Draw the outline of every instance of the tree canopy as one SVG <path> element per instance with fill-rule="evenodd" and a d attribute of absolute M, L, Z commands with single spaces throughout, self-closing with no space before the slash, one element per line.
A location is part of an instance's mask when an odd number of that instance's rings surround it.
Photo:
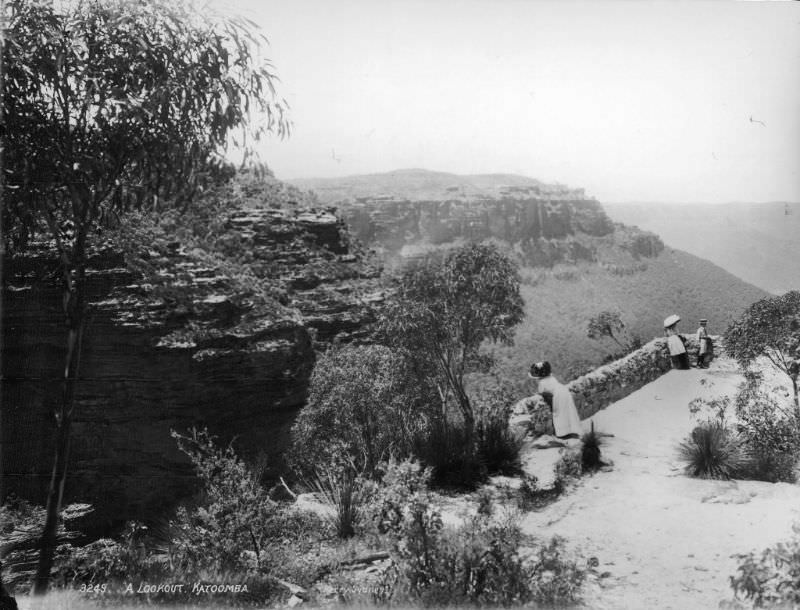
<path fill-rule="evenodd" d="M 587 337 L 598 340 L 605 336 L 610 338 L 616 342 L 621 347 L 626 348 L 616 336 L 625 329 L 625 325 L 622 320 L 619 312 L 607 311 L 603 311 L 591 318 L 587 326 Z"/>
<path fill-rule="evenodd" d="M 765 298 L 754 303 L 736 320 L 727 329 L 724 335 L 725 349 L 743 366 L 747 366 L 760 356 L 766 357 L 776 368 L 789 376 L 793 384 L 795 404 L 798 404 L 798 374 L 800 374 L 800 291 L 790 291 L 783 295 Z"/>
<path fill-rule="evenodd" d="M 391 457 L 409 456 L 415 432 L 424 422 L 420 415 L 420 404 L 424 393 L 409 370 L 410 362 L 386 346 L 374 345 L 361 346 L 349 345 L 331 349 L 318 360 L 310 382 L 308 402 L 299 414 L 292 428 L 292 446 L 288 458 L 297 473 L 312 481 L 316 469 L 339 469 L 350 464 L 360 471 L 372 476 L 378 463 Z"/>
<path fill-rule="evenodd" d="M 492 244 L 471 244 L 449 251 L 441 261 L 429 260 L 408 269 L 400 278 L 395 302 L 384 315 L 382 323 L 385 340 L 407 350 L 420 364 L 420 368 L 436 378 L 443 405 L 451 397 L 456 399 L 470 436 L 474 425 L 474 413 L 464 385 L 464 375 L 486 363 L 479 349 L 486 340 L 510 344 L 513 340 L 513 329 L 523 318 L 523 301 L 519 289 L 519 275 L 516 266 Z"/>
<path fill-rule="evenodd" d="M 69 254 L 65 240 L 84 241 L 89 228 L 112 213 L 147 204 L 155 208 L 167 197 L 184 201 L 226 167 L 223 153 L 230 143 L 247 144 L 268 131 L 283 135 L 289 130 L 285 102 L 277 98 L 271 64 L 259 60 L 257 51 L 260 41 L 251 24 L 239 18 L 214 19 L 185 0 L 134 2 L 119 0 L 77 1 L 60 4 L 39 0 L 11 0 L 6 3 L 7 25 L 3 50 L 5 70 L 4 115 L 6 125 L 5 192 L 5 231 L 11 245 L 23 246 L 28 236 L 44 226 Z"/>
<path fill-rule="evenodd" d="M 3 238 L 8 251 L 24 249 L 32 237 L 43 234 L 55 245 L 60 265 L 66 335 L 61 402 L 55 410 L 56 433 L 54 457 L 35 593 L 46 592 L 55 549 L 57 524 L 66 474 L 70 430 L 85 323 L 85 287 L 88 252 L 97 233 L 120 215 L 135 208 L 156 215 L 167 206 L 187 206 L 203 187 L 233 175 L 224 153 L 230 144 L 243 146 L 246 157 L 254 140 L 269 132 L 284 136 L 289 130 L 285 102 L 277 97 L 272 66 L 257 53 L 265 39 L 257 34 L 255 25 L 240 18 L 216 18 L 187 0 L 9 0 L 2 6 L 5 27 L 2 40 L 3 92 Z"/>

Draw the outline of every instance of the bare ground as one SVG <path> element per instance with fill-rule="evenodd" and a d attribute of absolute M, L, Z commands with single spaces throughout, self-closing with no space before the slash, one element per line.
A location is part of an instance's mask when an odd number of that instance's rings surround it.
<path fill-rule="evenodd" d="M 774 484 L 750 481 L 719 481 L 692 479 L 684 475 L 676 457 L 676 447 L 697 423 L 686 406 L 694 397 L 733 394 L 740 378 L 732 362 L 720 359 L 707 370 L 673 371 L 592 417 L 596 430 L 615 435 L 604 439 L 603 458 L 613 460 L 613 470 L 584 477 L 569 493 L 542 511 L 525 514 L 523 530 L 537 536 L 563 535 L 570 547 L 584 555 L 599 558 L 598 573 L 609 572 L 607 576 L 590 582 L 585 598 L 587 607 L 600 609 L 654 608 L 667 609 L 719 608 L 719 603 L 733 598 L 728 578 L 736 572 L 735 554 L 759 550 L 789 536 L 792 523 L 800 519 L 800 486 L 782 483 Z"/>

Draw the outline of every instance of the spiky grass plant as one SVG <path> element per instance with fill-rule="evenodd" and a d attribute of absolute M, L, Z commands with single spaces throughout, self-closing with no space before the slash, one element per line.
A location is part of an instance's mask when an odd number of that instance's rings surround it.
<path fill-rule="evenodd" d="M 355 529 L 361 515 L 362 508 L 366 500 L 361 479 L 353 466 L 347 467 L 338 467 L 329 466 L 317 469 L 316 475 L 312 481 L 312 485 L 324 503 L 334 510 L 328 519 L 340 538 L 351 538 L 355 533 Z"/>
<path fill-rule="evenodd" d="M 586 433 L 582 436 L 582 467 L 584 472 L 595 471 L 605 464 L 601 459 L 601 450 L 600 448 L 602 443 L 600 434 L 595 431 L 593 420 L 590 431 Z"/>
<path fill-rule="evenodd" d="M 477 438 L 477 454 L 490 474 L 515 475 L 521 473 L 520 453 L 524 438 L 512 431 L 508 425 L 508 418 L 495 415 L 479 422 Z"/>
<path fill-rule="evenodd" d="M 686 474 L 693 477 L 715 479 L 728 479 L 740 477 L 745 473 L 750 460 L 746 450 L 737 434 L 718 420 L 709 420 L 696 427 L 687 439 L 680 443 L 678 450 L 679 459 L 685 463 L 685 470 Z"/>

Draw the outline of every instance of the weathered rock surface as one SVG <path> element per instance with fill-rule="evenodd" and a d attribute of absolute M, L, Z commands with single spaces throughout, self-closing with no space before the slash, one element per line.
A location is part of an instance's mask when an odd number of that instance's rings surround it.
<path fill-rule="evenodd" d="M 338 204 L 355 237 L 372 246 L 379 246 L 388 257 L 398 254 L 404 258 L 412 258 L 425 252 L 425 246 L 431 247 L 468 240 L 500 239 L 512 245 L 527 265 L 549 266 L 559 262 L 597 259 L 591 241 L 612 234 L 615 228 L 597 201 L 592 199 L 567 197 L 559 199 L 551 199 L 524 191 L 493 198 L 417 201 L 389 198 L 361 198 L 354 202 L 342 202 Z M 654 235 L 650 246 L 634 245 L 641 253 L 656 254 L 663 247 Z"/>
<path fill-rule="evenodd" d="M 401 170 L 390 173 L 330 179 L 294 180 L 300 187 L 313 189 L 320 199 L 339 208 L 354 235 L 364 243 L 377 249 L 390 264 L 422 256 L 430 249 L 467 240 L 497 239 L 512 245 L 522 264 L 533 266 L 551 266 L 559 262 L 596 261 L 603 246 L 614 241 L 615 226 L 595 199 L 587 197 L 583 189 L 572 189 L 560 184 L 546 184 L 524 176 L 508 175 L 474 175 L 466 176 L 421 170 Z M 636 256 L 654 257 L 663 249 L 663 245 L 656 235 L 628 228 L 624 237 L 615 241 Z"/>
<path fill-rule="evenodd" d="M 66 500 L 93 503 L 98 527 L 120 520 L 152 517 L 192 490 L 192 468 L 169 434 L 171 429 L 184 432 L 191 426 L 206 426 L 225 443 L 235 438 L 235 447 L 246 455 L 266 454 L 269 464 L 278 467 L 295 414 L 304 402 L 317 341 L 356 337 L 373 315 L 370 302 L 381 298 L 375 287 L 379 270 L 368 266 L 350 244 L 341 221 L 328 211 L 263 209 L 235 211 L 227 222 L 260 273 L 285 294 L 284 304 L 269 311 L 232 299 L 224 272 L 206 267 L 178 244 L 171 244 L 170 267 L 193 300 L 170 307 L 155 297 L 151 286 L 127 269 L 120 253 L 108 248 L 92 254 L 87 293 L 91 306 L 85 338 L 73 429 Z M 5 483 L 7 491 L 42 502 L 52 468 L 53 408 L 58 405 L 65 336 L 55 261 L 46 243 L 22 256 L 7 258 L 3 299 L 3 430 Z M 153 250 L 154 259 L 165 253 Z"/>

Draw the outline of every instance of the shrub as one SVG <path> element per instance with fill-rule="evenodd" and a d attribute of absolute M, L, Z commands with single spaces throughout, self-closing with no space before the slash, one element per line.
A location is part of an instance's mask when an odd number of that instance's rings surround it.
<path fill-rule="evenodd" d="M 568 450 L 563 451 L 555 466 L 555 475 L 557 484 L 562 484 L 569 479 L 579 478 L 583 474 L 582 465 L 582 456 L 581 452 Z"/>
<path fill-rule="evenodd" d="M 410 601 L 426 605 L 447 605 L 508 606 L 534 602 L 550 604 L 576 603 L 586 573 L 577 564 L 563 556 L 561 540 L 557 539 L 540 548 L 532 560 L 521 553 L 525 539 L 513 515 L 499 520 L 478 514 L 457 528 L 443 527 L 439 513 L 422 504 L 416 504 L 409 512 L 397 550 L 399 557 L 398 573 L 393 576 L 396 601 Z"/>
<path fill-rule="evenodd" d="M 402 544 L 398 546 L 400 561 L 400 589 L 405 596 L 424 605 L 465 604 L 492 605 L 507 605 L 526 602 L 531 599 L 530 570 L 520 554 L 522 536 L 518 527 L 512 522 L 497 522 L 478 515 L 455 530 L 443 527 L 439 514 L 422 505 L 413 507 L 403 530 Z"/>
<path fill-rule="evenodd" d="M 365 511 L 368 516 L 366 520 L 377 533 L 398 535 L 407 507 L 415 502 L 428 499 L 428 489 L 432 476 L 432 468 L 425 468 L 419 462 L 412 460 L 399 461 L 393 459 L 382 465 L 382 481 L 369 495 L 368 504 Z"/>
<path fill-rule="evenodd" d="M 180 507 L 172 524 L 172 561 L 188 569 L 199 566 L 229 569 L 259 567 L 266 540 L 276 534 L 278 508 L 261 485 L 258 479 L 236 455 L 232 447 L 218 448 L 207 430 L 191 429 L 191 436 L 183 436 L 173 431 L 172 435 L 181 450 L 189 456 L 202 483 L 203 502 L 192 508 Z M 253 553 L 254 563 L 246 559 L 245 549 Z"/>
<path fill-rule="evenodd" d="M 752 458 L 748 476 L 757 480 L 795 482 L 797 478 L 795 468 L 800 456 L 800 417 L 787 401 L 783 404 L 776 396 L 765 391 L 761 385 L 762 379 L 758 373 L 748 372 L 736 395 L 735 405 L 738 428 L 746 443 Z"/>
<path fill-rule="evenodd" d="M 765 550 L 758 556 L 753 553 L 736 555 L 739 562 L 736 575 L 729 578 L 736 597 L 742 596 L 756 607 L 786 607 L 796 608 L 800 602 L 800 523 L 793 526 L 794 536 L 786 543 L 781 542 Z"/>
<path fill-rule="evenodd" d="M 567 557 L 563 549 L 564 540 L 559 537 L 553 537 L 549 543 L 539 548 L 536 555 L 536 559 L 532 567 L 531 591 L 533 599 L 540 604 L 557 605 L 566 605 L 573 604 L 579 600 L 581 588 L 586 577 L 586 570 L 578 565 L 575 561 Z"/>
<path fill-rule="evenodd" d="M 475 441 L 470 442 L 468 433 L 462 422 L 450 422 L 444 417 L 438 417 L 430 420 L 425 428 L 419 431 L 414 441 L 414 455 L 432 470 L 432 483 L 440 487 L 452 487 L 472 490 L 480 483 L 486 480 L 487 470 L 478 453 Z"/>
<path fill-rule="evenodd" d="M 352 461 L 359 470 L 370 476 L 378 463 L 392 455 L 408 455 L 419 426 L 418 408 L 421 400 L 419 387 L 407 361 L 393 351 L 383 346 L 351 346 L 333 348 L 320 358 L 314 370 L 310 383 L 308 403 L 301 411 L 292 429 L 292 445 L 288 454 L 289 464 L 302 476 L 312 480 L 317 464 L 335 464 L 340 468 L 346 468 Z"/>
<path fill-rule="evenodd" d="M 513 432 L 507 424 L 514 401 L 512 394 L 496 381 L 494 385 L 483 385 L 476 390 L 473 400 L 479 417 L 476 437 L 477 445 L 476 450 L 478 459 L 489 475 L 496 473 L 510 475 L 518 474 L 521 470 L 520 453 L 523 437 Z"/>
<path fill-rule="evenodd" d="M 133 522 L 126 525 L 120 540 L 99 539 L 85 546 L 77 548 L 59 561 L 53 574 L 55 581 L 64 584 L 83 584 L 90 585 L 108 583 L 117 583 L 127 579 L 133 574 L 141 577 L 158 574 L 164 571 L 162 565 L 148 554 L 142 540 L 147 528 L 142 524 Z"/>
<path fill-rule="evenodd" d="M 740 477 L 746 470 L 748 457 L 743 447 L 740 437 L 731 429 L 718 420 L 708 420 L 695 428 L 687 439 L 679 445 L 679 459 L 685 463 L 685 471 L 690 476 L 703 478 L 726 479 Z"/>
<path fill-rule="evenodd" d="M 230 446 L 224 449 L 217 447 L 207 431 L 192 430 L 188 437 L 173 432 L 180 449 L 189 455 L 202 482 L 202 495 L 197 505 L 179 508 L 168 526 L 162 556 L 172 569 L 185 574 L 239 572 L 244 575 L 267 570 L 278 576 L 292 569 L 315 539 L 327 531 L 318 517 L 280 506 L 269 498 L 267 490 L 259 482 L 260 477 L 238 458 Z"/>
<path fill-rule="evenodd" d="M 523 554 L 522 549 L 532 545 L 519 528 L 516 513 L 506 513 L 499 518 L 495 517 L 489 493 L 479 497 L 482 509 L 458 527 L 446 527 L 428 489 L 432 471 L 413 461 L 393 462 L 386 464 L 382 483 L 374 494 L 370 506 L 371 522 L 391 541 L 395 563 L 383 575 L 372 601 L 436 605 L 512 605 L 536 601 L 555 603 L 576 601 L 583 573 L 576 564 L 564 558 L 560 540 L 543 547 L 533 559 Z"/>

